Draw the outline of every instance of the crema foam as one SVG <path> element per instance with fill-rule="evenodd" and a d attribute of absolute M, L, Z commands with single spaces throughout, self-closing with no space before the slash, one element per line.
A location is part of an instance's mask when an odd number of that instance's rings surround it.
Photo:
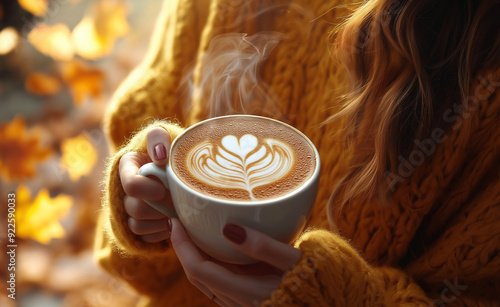
<path fill-rule="evenodd" d="M 251 117 L 232 117 L 219 119 L 201 125 L 184 135 L 173 150 L 173 167 L 174 171 L 184 183 L 201 193 L 220 198 L 245 201 L 255 201 L 279 197 L 291 192 L 299 187 L 312 176 L 315 166 L 314 153 L 309 144 L 295 131 L 277 122 Z"/>

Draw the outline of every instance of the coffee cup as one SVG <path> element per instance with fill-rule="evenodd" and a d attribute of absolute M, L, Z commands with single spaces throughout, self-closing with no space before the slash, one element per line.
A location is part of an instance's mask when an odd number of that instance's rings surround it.
<path fill-rule="evenodd" d="M 207 119 L 188 128 L 176 138 L 171 145 L 168 164 L 163 168 L 150 163 L 143 165 L 139 171 L 140 175 L 158 177 L 171 194 L 175 209 L 167 208 L 162 204 L 152 201 L 146 201 L 149 205 L 170 217 L 178 217 L 191 238 L 198 247 L 207 254 L 221 261 L 236 264 L 247 264 L 257 262 L 241 252 L 223 236 L 222 229 L 229 223 L 247 226 L 262 232 L 282 242 L 289 243 L 295 240 L 304 228 L 315 200 L 319 181 L 320 161 L 319 155 L 313 143 L 300 131 L 289 125 L 270 118 L 248 115 L 231 115 Z"/>

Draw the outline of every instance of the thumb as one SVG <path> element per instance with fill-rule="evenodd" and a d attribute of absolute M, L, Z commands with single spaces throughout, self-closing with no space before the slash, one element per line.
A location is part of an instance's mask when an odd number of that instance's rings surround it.
<path fill-rule="evenodd" d="M 159 127 L 155 127 L 150 130 L 147 135 L 147 148 L 148 154 L 152 160 L 155 165 L 159 166 L 163 166 L 167 164 L 168 160 L 168 153 L 170 149 L 170 136 L 168 132 L 163 128 Z"/>

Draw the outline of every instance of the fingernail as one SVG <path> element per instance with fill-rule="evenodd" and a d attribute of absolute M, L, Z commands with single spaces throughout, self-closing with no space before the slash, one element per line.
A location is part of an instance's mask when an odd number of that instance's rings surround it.
<path fill-rule="evenodd" d="M 234 243 L 238 244 L 242 244 L 246 239 L 246 233 L 245 229 L 237 225 L 233 224 L 226 224 L 224 228 L 223 229 L 223 233 L 225 237 Z"/>
<path fill-rule="evenodd" d="M 172 224 L 171 219 L 167 217 L 167 224 L 168 232 L 171 233 L 172 231 Z"/>
<path fill-rule="evenodd" d="M 154 147 L 154 151 L 155 159 L 158 160 L 162 160 L 166 158 L 166 150 L 163 144 L 158 144 Z"/>

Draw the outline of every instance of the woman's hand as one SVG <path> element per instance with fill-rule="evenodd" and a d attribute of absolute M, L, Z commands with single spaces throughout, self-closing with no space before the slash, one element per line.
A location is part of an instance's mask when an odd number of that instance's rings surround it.
<path fill-rule="evenodd" d="M 261 261 L 254 265 L 239 266 L 220 262 L 210 257 L 198 249 L 186 233 L 184 228 L 178 219 L 170 219 L 171 233 L 171 242 L 190 282 L 200 289 L 207 296 L 222 306 L 260 306 L 261 302 L 269 298 L 272 292 L 280 285 L 283 273 L 293 267 L 301 259 L 301 251 L 289 245 L 275 240 L 255 230 L 249 228 L 231 224 L 225 226 L 223 232 L 226 238 L 230 241 L 241 251 L 251 257 Z"/>
<path fill-rule="evenodd" d="M 168 239 L 170 235 L 167 222 L 168 218 L 162 213 L 148 205 L 143 199 L 163 202 L 165 206 L 173 206 L 169 191 L 164 187 L 162 183 L 152 178 L 138 175 L 138 171 L 141 166 L 152 161 L 159 166 L 164 166 L 168 160 L 168 153 L 170 145 L 170 137 L 167 131 L 162 128 L 152 128 L 147 135 L 147 148 L 148 154 L 133 152 L 128 153 L 122 156 L 119 165 L 119 173 L 123 188 L 126 194 L 124 198 L 124 207 L 129 216 L 128 225 L 132 232 L 140 236 L 143 241 L 153 243 L 162 241 Z"/>

